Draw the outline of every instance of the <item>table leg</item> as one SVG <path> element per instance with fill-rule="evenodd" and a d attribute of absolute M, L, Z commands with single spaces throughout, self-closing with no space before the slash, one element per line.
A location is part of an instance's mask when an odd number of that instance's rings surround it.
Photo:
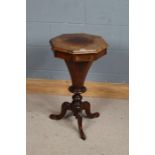
<path fill-rule="evenodd" d="M 82 124 L 82 117 L 79 115 L 76 117 L 78 121 L 78 125 L 80 134 L 80 136 L 84 141 L 86 138 L 86 137 L 83 131 Z"/>
<path fill-rule="evenodd" d="M 70 103 L 68 102 L 64 102 L 61 107 L 61 110 L 60 114 L 56 115 L 55 114 L 51 114 L 49 117 L 52 119 L 58 120 L 62 119 L 65 115 L 68 109 L 69 111 L 70 109 Z"/>
<path fill-rule="evenodd" d="M 82 104 L 82 109 L 85 110 L 85 111 L 87 115 L 87 117 L 92 119 L 93 118 L 99 117 L 99 113 L 98 112 L 92 113 L 91 112 L 90 103 L 86 101 L 82 102 L 81 106 Z"/>

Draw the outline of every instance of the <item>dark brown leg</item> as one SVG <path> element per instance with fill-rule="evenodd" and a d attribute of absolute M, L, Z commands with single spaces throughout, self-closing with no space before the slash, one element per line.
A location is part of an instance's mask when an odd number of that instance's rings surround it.
<path fill-rule="evenodd" d="M 78 121 L 78 126 L 80 134 L 80 136 L 84 141 L 86 138 L 86 137 L 83 131 L 82 124 L 82 117 L 80 115 L 76 116 L 76 117 Z"/>
<path fill-rule="evenodd" d="M 73 98 L 73 100 L 71 104 L 71 110 L 72 110 L 74 115 L 76 118 L 78 122 L 78 125 L 80 136 L 84 141 L 86 138 L 86 137 L 83 131 L 82 124 L 82 118 L 81 114 L 82 110 L 81 112 L 82 108 L 81 110 L 82 96 L 81 95 L 77 93 L 78 94 L 74 94 L 72 98 Z"/>
<path fill-rule="evenodd" d="M 53 114 L 52 113 L 49 117 L 52 119 L 58 120 L 62 119 L 65 115 L 68 109 L 69 111 L 70 109 L 70 103 L 68 102 L 64 102 L 61 107 L 61 113 L 57 115 Z"/>
<path fill-rule="evenodd" d="M 99 117 L 99 113 L 98 112 L 92 113 L 91 112 L 90 107 L 90 103 L 86 101 L 85 101 L 83 102 L 82 103 L 82 109 L 85 110 L 86 113 L 88 118 L 92 118 Z"/>

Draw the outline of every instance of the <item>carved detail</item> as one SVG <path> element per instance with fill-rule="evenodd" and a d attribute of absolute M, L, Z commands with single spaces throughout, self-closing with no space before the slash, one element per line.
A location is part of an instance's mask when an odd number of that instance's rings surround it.
<path fill-rule="evenodd" d="M 85 110 L 87 117 L 93 119 L 91 118 L 99 117 L 99 113 L 95 112 L 97 113 L 91 113 L 90 107 L 90 103 L 86 101 L 82 102 L 82 95 L 81 97 L 80 93 L 75 93 L 72 97 L 73 101 L 70 103 L 68 102 L 64 102 L 62 105 L 61 111 L 59 115 L 55 115 L 51 114 L 49 117 L 52 119 L 58 120 L 62 119 L 65 115 L 67 111 L 67 110 L 71 110 L 73 113 L 73 114 L 77 120 L 78 124 L 79 131 L 80 135 L 80 136 L 84 141 L 86 138 L 86 137 L 83 131 L 82 122 L 82 110 Z"/>
<path fill-rule="evenodd" d="M 64 102 L 61 107 L 61 111 L 60 114 L 57 115 L 51 114 L 49 117 L 52 119 L 58 120 L 62 119 L 65 115 L 68 109 L 69 111 L 70 109 L 70 103 L 68 102 Z"/>
<path fill-rule="evenodd" d="M 82 98 L 81 93 L 83 93 L 86 91 L 86 87 L 84 86 L 84 82 L 89 69 L 94 60 L 95 60 L 106 54 L 108 45 L 103 38 L 99 36 L 81 33 L 76 33 L 74 34 L 64 34 L 56 37 L 50 40 L 51 47 L 54 52 L 55 57 L 61 58 L 65 60 L 67 66 L 71 77 L 72 83 L 72 84 L 69 88 L 70 92 L 74 93 L 73 98 L 72 96 L 73 101 L 71 103 L 65 102 L 62 104 L 61 111 L 59 115 L 50 115 L 50 118 L 58 120 L 63 118 L 68 110 L 71 110 L 76 118 L 78 123 L 79 130 L 81 138 L 85 141 L 86 137 L 83 131 L 82 124 L 82 110 L 85 110 L 86 114 L 88 118 L 92 118 L 99 117 L 99 113 L 91 113 L 90 106 L 89 102 L 86 101 L 82 102 Z"/>

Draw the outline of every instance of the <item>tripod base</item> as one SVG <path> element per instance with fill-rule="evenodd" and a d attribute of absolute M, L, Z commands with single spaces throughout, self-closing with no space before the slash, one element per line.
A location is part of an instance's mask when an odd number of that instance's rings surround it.
<path fill-rule="evenodd" d="M 82 97 L 79 93 L 75 93 L 77 94 L 74 94 L 72 98 L 73 98 L 73 101 L 71 103 L 67 102 L 64 102 L 61 107 L 61 111 L 59 115 L 52 114 L 49 116 L 51 119 L 58 120 L 62 119 L 65 115 L 67 111 L 67 110 L 71 110 L 73 113 L 73 114 L 77 120 L 78 124 L 79 131 L 81 139 L 85 140 L 86 138 L 86 137 L 83 131 L 82 122 L 82 110 L 85 110 L 85 112 L 88 118 L 92 119 L 93 118 L 99 117 L 99 113 L 98 112 L 92 113 L 91 112 L 90 107 L 90 103 L 86 101 L 82 101 Z"/>

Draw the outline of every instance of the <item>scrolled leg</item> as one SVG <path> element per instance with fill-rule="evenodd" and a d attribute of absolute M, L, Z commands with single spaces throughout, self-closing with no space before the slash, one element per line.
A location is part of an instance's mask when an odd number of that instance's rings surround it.
<path fill-rule="evenodd" d="M 58 120 L 62 119 L 65 115 L 68 109 L 69 111 L 70 109 L 70 103 L 68 102 L 64 102 L 61 107 L 61 111 L 59 115 L 58 113 L 58 115 L 52 114 L 49 116 L 51 119 Z"/>
<path fill-rule="evenodd" d="M 86 101 L 85 101 L 83 102 L 82 103 L 82 109 L 85 110 L 86 113 L 88 118 L 94 118 L 99 117 L 99 113 L 98 112 L 92 113 L 91 112 L 90 107 L 90 103 Z"/>

